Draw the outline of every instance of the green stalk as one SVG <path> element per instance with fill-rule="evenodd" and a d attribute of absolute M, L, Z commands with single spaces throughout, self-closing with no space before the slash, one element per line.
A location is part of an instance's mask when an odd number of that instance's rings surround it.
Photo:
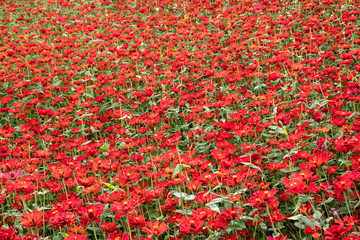
<path fill-rule="evenodd" d="M 65 183 L 64 178 L 62 178 L 62 181 L 66 195 L 66 196 L 68 200 L 68 196 L 67 189 Z"/>
<path fill-rule="evenodd" d="M 126 215 L 126 220 L 129 231 L 130 239 L 133 240 L 131 232 L 130 223 L 129 222 L 128 215 Z"/>
<path fill-rule="evenodd" d="M 31 210 L 27 207 L 24 195 L 23 191 L 21 195 L 22 197 L 22 201 L 24 209 L 25 210 Z"/>
<path fill-rule="evenodd" d="M 347 196 L 344 192 L 344 196 L 346 205 L 349 215 L 350 216 L 352 216 L 349 204 L 347 198 Z"/>
<path fill-rule="evenodd" d="M 279 236 L 277 229 L 278 228 L 276 228 L 271 216 L 267 202 L 266 203 L 266 211 L 269 217 L 273 228 L 276 235 Z"/>
<path fill-rule="evenodd" d="M 97 240 L 97 234 L 96 233 L 94 221 L 92 221 L 93 231 L 95 238 Z"/>

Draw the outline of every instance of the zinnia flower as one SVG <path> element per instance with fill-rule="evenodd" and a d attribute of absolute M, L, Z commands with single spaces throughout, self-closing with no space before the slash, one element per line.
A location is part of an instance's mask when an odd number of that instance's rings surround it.
<path fill-rule="evenodd" d="M 43 219 L 44 213 L 41 211 L 36 211 L 38 210 L 31 212 L 27 212 L 23 214 L 21 218 L 19 219 L 22 225 L 26 228 L 32 228 L 30 229 L 38 228 L 42 226 L 44 222 L 44 217 Z"/>
<path fill-rule="evenodd" d="M 147 222 L 145 227 L 142 228 L 142 231 L 148 233 L 149 235 L 153 235 L 158 236 L 165 232 L 169 227 L 164 223 L 159 221 L 154 221 L 156 222 Z"/>

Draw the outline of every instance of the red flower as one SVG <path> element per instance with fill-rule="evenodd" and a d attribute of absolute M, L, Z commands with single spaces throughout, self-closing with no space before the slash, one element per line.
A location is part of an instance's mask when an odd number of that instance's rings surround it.
<path fill-rule="evenodd" d="M 122 234 L 122 233 L 121 229 L 118 233 L 112 232 L 113 233 L 109 233 L 108 237 L 105 239 L 110 240 L 130 240 L 130 236 L 127 232 L 127 234 Z"/>
<path fill-rule="evenodd" d="M 291 193 L 296 194 L 300 193 L 304 193 L 305 191 L 305 187 L 306 185 L 302 178 L 297 178 L 294 177 L 290 179 L 286 177 L 280 181 L 284 184 L 285 188 L 288 188 L 288 192 Z"/>
<path fill-rule="evenodd" d="M 226 230 L 227 226 L 228 226 L 229 222 L 225 222 L 221 220 L 217 219 L 219 220 L 214 220 L 208 221 L 207 226 L 209 229 L 214 230 Z"/>
<path fill-rule="evenodd" d="M 130 200 L 125 200 L 121 202 L 114 202 L 112 206 L 111 207 L 111 212 L 119 212 L 115 215 L 115 219 L 118 220 L 120 217 L 125 215 L 131 211 L 134 211 L 137 207 L 141 205 L 141 202 L 139 202 L 139 199 L 128 199 Z"/>
<path fill-rule="evenodd" d="M 305 233 L 312 236 L 312 237 L 316 239 L 320 237 L 321 235 L 321 228 L 320 228 L 317 226 L 315 226 L 315 230 L 313 229 L 309 226 L 306 226 L 308 227 L 304 230 L 304 234 Z"/>
<path fill-rule="evenodd" d="M 119 228 L 117 227 L 117 223 L 107 222 L 103 222 L 101 228 L 104 232 L 114 232 L 118 230 Z"/>
<path fill-rule="evenodd" d="M 61 165 L 57 165 L 53 164 L 54 165 L 50 165 L 49 168 L 55 178 L 60 179 L 67 179 L 71 177 L 72 177 L 72 169 L 69 167 L 65 165 L 59 164 Z"/>
<path fill-rule="evenodd" d="M 0 228 L 0 239 L 3 240 L 12 240 L 16 239 L 17 235 L 17 233 L 13 227 L 12 226 L 8 229 L 4 229 Z"/>
<path fill-rule="evenodd" d="M 279 237 L 280 236 L 272 237 L 267 237 L 267 240 L 288 240 L 287 235 L 282 235 Z"/>
<path fill-rule="evenodd" d="M 79 209 L 83 204 L 84 202 L 82 200 L 75 196 L 71 196 L 70 198 L 69 196 L 69 200 L 66 200 L 61 203 L 61 209 L 63 209 L 65 211 L 75 211 Z"/>
<path fill-rule="evenodd" d="M 185 234 L 183 235 L 187 236 L 191 234 L 196 235 L 201 231 L 204 229 L 203 228 L 204 221 L 201 220 L 197 218 L 192 217 L 192 218 L 183 219 L 185 220 L 179 225 L 180 227 L 180 234 Z"/>
<path fill-rule="evenodd" d="M 245 208 L 240 208 L 240 209 L 237 207 L 232 208 L 230 207 L 225 210 L 222 210 L 220 214 L 222 215 L 219 217 L 225 221 L 229 221 L 237 219 L 241 218 L 239 217 L 243 215 L 246 213 L 241 213 L 244 209 Z"/>
<path fill-rule="evenodd" d="M 71 233 L 70 235 L 65 238 L 65 240 L 87 240 L 87 238 L 88 240 L 87 235 L 82 235 Z"/>
<path fill-rule="evenodd" d="M 10 181 L 6 186 L 6 189 L 10 192 L 8 193 L 17 192 L 29 192 L 31 193 L 35 187 L 32 182 L 28 181 L 20 180 Z"/>
<path fill-rule="evenodd" d="M 23 214 L 21 218 L 19 219 L 22 225 L 26 228 L 32 228 L 30 229 L 38 228 L 42 226 L 44 222 L 44 213 L 41 211 L 35 211 L 31 212 L 28 212 Z"/>
<path fill-rule="evenodd" d="M 193 210 L 192 212 L 192 216 L 196 217 L 202 220 L 206 220 L 209 219 L 214 212 L 213 210 L 206 208 L 201 208 L 199 209 Z"/>
<path fill-rule="evenodd" d="M 340 218 L 336 220 L 336 224 L 337 223 L 345 227 L 346 227 L 347 231 L 349 232 L 353 230 L 353 227 L 357 225 L 358 221 L 355 217 L 345 216 L 344 219 L 340 219 Z"/>
<path fill-rule="evenodd" d="M 1 194 L 0 195 L 0 205 L 4 203 L 4 202 L 7 197 Z M 0 179 L 0 181 L 1 181 L 1 180 Z"/>
<path fill-rule="evenodd" d="M 169 227 L 164 223 L 159 221 L 154 221 L 156 222 L 147 222 L 145 227 L 142 228 L 142 231 L 148 233 L 146 234 L 158 236 L 164 233 Z"/>
<path fill-rule="evenodd" d="M 120 172 L 117 178 L 114 179 L 119 183 L 120 186 L 126 186 L 130 184 L 135 181 L 139 181 L 141 178 L 143 176 L 135 172 L 131 172 L 130 171 L 126 172 Z"/>
<path fill-rule="evenodd" d="M 341 236 L 348 232 L 346 228 L 342 225 L 333 225 L 325 230 L 325 239 L 328 240 L 334 240 L 341 239 Z"/>
<path fill-rule="evenodd" d="M 84 226 L 80 225 L 76 225 L 78 226 L 73 226 L 68 228 L 69 233 L 78 234 L 87 234 L 87 230 Z"/>
<path fill-rule="evenodd" d="M 186 184 L 187 188 L 191 191 L 197 191 L 200 187 L 201 186 L 201 182 L 197 180 L 187 183 Z"/>
<path fill-rule="evenodd" d="M 144 221 L 147 219 L 142 215 L 138 215 L 128 214 L 128 218 L 130 226 L 133 228 L 133 227 L 137 228 L 144 227 L 145 225 Z"/>
<path fill-rule="evenodd" d="M 99 216 L 103 213 L 104 209 L 104 205 L 90 205 L 86 207 L 82 207 L 78 212 L 78 214 L 83 215 L 79 217 L 81 224 L 85 225 L 85 226 L 89 224 L 93 221 L 96 222 L 100 222 Z"/>
<path fill-rule="evenodd" d="M 63 229 L 65 227 L 69 225 L 74 225 L 75 221 L 75 217 L 72 213 L 66 212 L 62 212 L 58 213 L 52 213 L 56 215 L 50 217 L 49 220 L 48 220 L 55 229 L 59 228 Z"/>
<path fill-rule="evenodd" d="M 35 234 L 29 234 L 25 236 L 20 239 L 15 239 L 18 240 L 39 240 L 41 237 L 42 239 L 42 237 Z"/>
<path fill-rule="evenodd" d="M 207 192 L 202 192 L 195 196 L 194 202 L 195 201 L 201 204 L 205 204 L 210 202 L 214 199 L 218 197 L 214 194 L 207 194 Z"/>

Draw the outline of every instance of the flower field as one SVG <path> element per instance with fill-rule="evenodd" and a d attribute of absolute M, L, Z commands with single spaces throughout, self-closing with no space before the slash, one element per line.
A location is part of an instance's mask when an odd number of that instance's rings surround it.
<path fill-rule="evenodd" d="M 96 240 L 234 240 L 247 239 L 282 240 L 292 239 L 359 240 L 360 236 L 360 22 L 360 0 L 287 0 L 178 0 L 52 0 L 46 1 L 0 0 L 0 240 L 79 240 L 89 239 Z"/>

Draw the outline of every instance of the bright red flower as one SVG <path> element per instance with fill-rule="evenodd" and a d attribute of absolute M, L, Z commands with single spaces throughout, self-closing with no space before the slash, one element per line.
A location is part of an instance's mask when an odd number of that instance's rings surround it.
<path fill-rule="evenodd" d="M 124 234 L 123 234 L 121 230 L 117 233 L 114 232 L 110 233 L 109 234 L 107 238 L 106 236 L 106 240 L 130 240 L 130 235 L 128 233 Z"/>
<path fill-rule="evenodd" d="M 212 200 L 217 198 L 218 197 L 214 194 L 210 194 L 212 193 L 208 194 L 207 192 L 200 192 L 202 193 L 198 193 L 195 197 L 194 201 L 195 201 L 201 204 L 205 204 L 211 202 Z"/>
<path fill-rule="evenodd" d="M 206 208 L 200 208 L 192 211 L 192 216 L 198 218 L 202 220 L 204 220 L 204 221 L 209 219 L 212 214 L 213 216 L 214 211 L 210 209 Z"/>
<path fill-rule="evenodd" d="M 150 235 L 159 236 L 165 232 L 169 227 L 164 223 L 159 221 L 154 221 L 156 222 L 147 222 L 145 227 L 142 228 L 142 231 L 145 232 Z"/>
<path fill-rule="evenodd" d="M 41 211 L 40 211 L 34 210 L 36 211 L 24 213 L 20 219 L 21 225 L 22 225 L 26 228 L 32 228 L 30 229 L 38 228 L 42 226 L 45 220 L 44 217 L 44 213 Z"/>
<path fill-rule="evenodd" d="M 52 164 L 54 165 L 50 165 L 49 168 L 55 178 L 60 179 L 67 179 L 71 177 L 72 177 L 72 169 L 69 167 L 65 165 L 59 164 L 60 165 Z"/>
<path fill-rule="evenodd" d="M 33 192 L 33 191 L 35 187 L 32 182 L 28 181 L 20 180 L 17 180 L 9 182 L 8 183 L 6 186 L 6 190 L 7 189 L 9 193 L 16 192 Z"/>
<path fill-rule="evenodd" d="M 71 233 L 72 234 L 70 234 L 64 239 L 67 240 L 86 240 L 88 239 L 87 235 L 83 235 Z"/>
<path fill-rule="evenodd" d="M 136 210 L 137 207 L 141 205 L 141 203 L 138 198 L 134 198 L 134 199 L 125 200 L 120 202 L 117 202 L 117 201 L 112 204 L 111 209 L 110 207 L 111 212 L 117 212 L 116 216 L 115 214 L 115 218 L 116 220 L 120 219 L 120 217 L 125 215 L 130 212 Z"/>
<path fill-rule="evenodd" d="M 68 228 L 69 232 L 75 234 L 87 234 L 87 230 L 84 226 L 80 225 L 75 225 L 77 226 L 72 226 Z"/>
<path fill-rule="evenodd" d="M 226 230 L 227 226 L 228 226 L 229 222 L 225 222 L 219 219 L 215 220 L 212 220 L 208 221 L 207 226 L 209 229 L 214 230 L 222 230 L 220 231 Z"/>
<path fill-rule="evenodd" d="M 321 235 L 321 228 L 320 228 L 317 226 L 315 226 L 315 230 L 309 226 L 306 226 L 308 227 L 304 230 L 304 234 L 305 233 L 312 236 L 313 238 L 318 239 Z"/>
<path fill-rule="evenodd" d="M 101 226 L 101 229 L 105 232 L 114 232 L 118 230 L 119 228 L 117 227 L 117 223 L 107 222 L 103 222 Z"/>
<path fill-rule="evenodd" d="M 86 207 L 82 207 L 78 212 L 79 215 L 83 215 L 79 217 L 80 223 L 86 226 L 87 225 L 94 221 L 95 222 L 100 222 L 100 218 L 99 220 L 100 215 L 104 212 L 104 205 L 100 204 L 102 205 L 90 205 Z"/>
<path fill-rule="evenodd" d="M 279 237 L 280 236 L 272 237 L 267 237 L 267 240 L 289 240 L 287 237 L 287 235 L 282 235 Z"/>
<path fill-rule="evenodd" d="M 342 236 L 348 232 L 348 230 L 342 225 L 333 225 L 325 230 L 325 238 L 323 239 L 330 240 L 334 240 L 341 239 Z"/>
<path fill-rule="evenodd" d="M 180 226 L 180 234 L 184 234 L 185 236 L 192 235 L 190 234 L 196 235 L 203 230 L 203 227 L 204 221 L 194 217 L 190 217 L 192 218 L 187 218 L 182 221 L 179 226 Z"/>
<path fill-rule="evenodd" d="M 7 197 L 4 195 L 0 194 L 0 205 L 4 203 L 4 202 Z M 0 181 L 1 181 L 1 180 L 0 179 Z"/>
<path fill-rule="evenodd" d="M 135 181 L 139 181 L 141 178 L 143 176 L 135 172 L 127 171 L 129 172 L 121 172 L 119 173 L 117 178 L 114 179 L 119 183 L 120 186 L 125 186 L 129 185 L 133 182 Z"/>
<path fill-rule="evenodd" d="M 55 214 L 48 219 L 48 222 L 50 222 L 52 227 L 55 229 L 59 228 L 62 229 L 66 227 L 67 226 L 76 224 L 75 223 L 75 217 L 72 213 L 66 212 L 60 212 Z"/>
<path fill-rule="evenodd" d="M 220 218 L 224 220 L 225 221 L 229 221 L 237 219 L 241 218 L 239 217 L 243 215 L 246 213 L 241 213 L 244 209 L 245 208 L 240 208 L 240 209 L 237 207 L 232 208 L 230 207 L 225 210 L 222 210 L 220 213 Z"/>
<path fill-rule="evenodd" d="M 130 226 L 135 228 L 141 228 L 145 226 L 145 222 L 146 218 L 142 215 L 140 215 L 128 214 L 128 218 Z"/>
<path fill-rule="evenodd" d="M 18 240 L 39 240 L 43 237 L 41 236 L 39 236 L 35 234 L 29 234 L 21 238 L 15 239 Z"/>
<path fill-rule="evenodd" d="M 8 229 L 4 229 L 0 228 L 0 239 L 3 240 L 13 240 L 17 239 L 17 235 L 18 236 L 16 231 L 12 226 Z"/>
<path fill-rule="evenodd" d="M 84 203 L 81 199 L 75 196 L 70 196 L 68 200 L 64 200 L 61 204 L 61 208 L 65 211 L 77 211 Z"/>

